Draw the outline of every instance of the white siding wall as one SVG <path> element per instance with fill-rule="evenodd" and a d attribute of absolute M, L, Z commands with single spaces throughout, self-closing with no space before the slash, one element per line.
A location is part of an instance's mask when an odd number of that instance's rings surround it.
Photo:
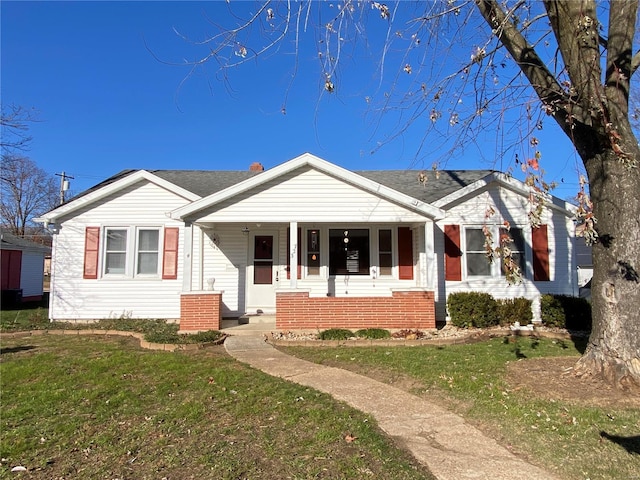
<path fill-rule="evenodd" d="M 197 220 L 203 222 L 236 222 L 239 218 L 255 222 L 287 222 L 294 220 L 301 222 L 418 222 L 422 220 L 421 216 L 407 209 L 315 170 L 309 169 L 299 169 L 275 180 L 225 201 L 205 213 Z"/>
<path fill-rule="evenodd" d="M 52 260 L 52 286 L 50 315 L 51 319 L 95 319 L 124 316 L 135 318 L 179 318 L 184 240 L 183 224 L 168 218 L 166 213 L 189 202 L 184 199 L 152 183 L 140 182 L 78 212 L 70 219 L 63 219 L 55 239 Z M 86 226 L 113 227 L 146 226 L 165 227 L 180 227 L 178 280 L 161 280 L 160 275 L 156 278 L 116 278 L 102 275 L 104 229 L 100 234 L 101 250 L 98 279 L 83 279 L 83 262 Z"/>
<path fill-rule="evenodd" d="M 529 200 L 510 190 L 493 185 L 481 193 L 465 199 L 447 210 L 446 218 L 438 222 L 439 230 L 436 237 L 440 277 L 444 280 L 444 236 L 443 232 L 445 224 L 458 224 L 461 228 L 461 243 L 465 242 L 462 230 L 466 227 L 480 227 L 485 223 L 489 225 L 501 226 L 505 220 L 509 221 L 511 226 L 522 228 L 527 246 L 526 251 L 527 266 L 524 281 L 517 285 L 509 285 L 503 276 L 466 278 L 465 265 L 463 256 L 462 282 L 441 280 L 440 290 L 444 287 L 447 296 L 452 292 L 471 291 L 488 292 L 496 298 L 525 297 L 536 301 L 542 293 L 552 293 L 577 295 L 577 281 L 573 247 L 573 224 L 570 218 L 556 210 L 545 209 L 542 223 L 547 224 L 548 234 L 550 282 L 533 282 L 533 260 L 531 248 L 531 227 L 527 214 L 530 208 Z M 445 296 L 440 296 L 440 301 L 437 305 L 438 318 L 442 318 L 445 310 L 446 300 Z M 485 220 L 485 213 L 490 206 L 496 213 Z M 499 272 L 499 265 L 495 265 L 495 271 Z M 493 240 L 498 241 L 496 233 Z"/>
<path fill-rule="evenodd" d="M 43 290 L 44 258 L 44 253 L 32 252 L 24 250 L 22 254 L 20 287 L 23 297 L 43 295 Z"/>

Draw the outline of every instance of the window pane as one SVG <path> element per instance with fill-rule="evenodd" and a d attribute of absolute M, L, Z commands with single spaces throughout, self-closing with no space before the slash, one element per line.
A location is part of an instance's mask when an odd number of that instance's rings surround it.
<path fill-rule="evenodd" d="M 138 255 L 138 265 L 137 274 L 158 274 L 158 256 L 157 252 L 150 253 L 146 252 L 140 252 Z"/>
<path fill-rule="evenodd" d="M 379 248 L 380 252 L 391 252 L 392 250 L 391 230 L 379 230 Z"/>
<path fill-rule="evenodd" d="M 379 275 L 392 275 L 392 253 L 380 253 L 380 270 Z"/>
<path fill-rule="evenodd" d="M 518 228 L 510 228 L 509 234 L 513 241 L 511 245 L 512 250 L 522 252 L 524 252 L 525 246 L 524 236 L 522 229 Z"/>
<path fill-rule="evenodd" d="M 105 272 L 108 274 L 125 274 L 126 257 L 126 253 L 109 253 L 109 251 L 106 255 L 106 259 Z"/>
<path fill-rule="evenodd" d="M 466 229 L 466 247 L 467 251 L 474 251 L 479 252 L 484 250 L 485 237 L 481 229 Z"/>
<path fill-rule="evenodd" d="M 107 230 L 106 238 L 105 273 L 108 274 L 126 274 L 126 256 L 127 234 L 127 230 L 111 229 Z"/>
<path fill-rule="evenodd" d="M 467 265 L 467 274 L 470 276 L 487 276 L 491 275 L 491 266 L 488 259 L 484 253 L 466 253 Z"/>
<path fill-rule="evenodd" d="M 500 234 L 503 235 L 508 235 L 513 241 L 506 245 L 512 250 L 512 258 L 514 261 L 520 268 L 523 275 L 526 270 L 525 243 L 523 231 L 521 228 L 511 228 L 511 230 L 501 229 Z M 505 273 L 504 266 L 501 270 L 503 276 Z"/>
<path fill-rule="evenodd" d="M 139 230 L 139 243 L 138 247 L 139 251 L 158 251 L 159 230 Z"/>
<path fill-rule="evenodd" d="M 369 275 L 370 259 L 369 232 L 367 229 L 347 229 L 341 230 L 337 229 L 329 231 L 329 246 L 330 252 L 329 265 L 330 275 Z"/>
<path fill-rule="evenodd" d="M 307 275 L 320 275 L 320 253 L 319 234 L 319 230 L 307 230 Z"/>
<path fill-rule="evenodd" d="M 107 230 L 107 251 L 119 251 L 123 252 L 126 251 L 127 230 Z"/>

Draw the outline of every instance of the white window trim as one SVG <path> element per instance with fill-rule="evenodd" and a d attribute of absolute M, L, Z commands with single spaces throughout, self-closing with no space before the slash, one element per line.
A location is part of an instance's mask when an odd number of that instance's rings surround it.
<path fill-rule="evenodd" d="M 474 280 L 503 278 L 501 263 L 503 259 L 496 257 L 490 267 L 490 275 L 469 275 L 467 267 L 467 256 L 466 241 L 467 229 L 481 229 L 486 225 L 468 224 L 463 224 L 461 227 L 460 249 L 463 251 L 462 260 L 463 280 L 473 281 Z M 521 229 L 524 242 L 524 259 L 525 268 L 522 274 L 523 279 L 529 278 L 529 271 L 531 270 L 532 254 L 531 240 L 530 231 L 523 225 L 512 225 L 511 229 Z M 492 249 L 498 247 L 500 239 L 500 230 L 505 227 L 502 225 L 494 224 L 486 226 L 491 230 L 493 237 Z"/>
<path fill-rule="evenodd" d="M 164 249 L 164 226 L 155 224 L 145 225 L 123 225 L 111 224 L 102 227 L 100 246 L 100 255 L 99 266 L 100 278 L 109 279 L 161 279 L 162 260 L 162 256 Z M 156 274 L 137 274 L 138 262 L 139 230 L 158 230 L 158 264 Z M 111 230 L 125 230 L 127 233 L 127 238 L 125 254 L 125 273 L 115 273 L 106 273 L 107 239 L 107 233 Z"/>
<path fill-rule="evenodd" d="M 154 226 L 153 227 L 139 226 L 135 226 L 135 248 L 133 251 L 133 276 L 140 278 L 157 278 L 161 275 L 162 261 L 163 228 Z M 139 236 L 141 230 L 150 231 L 158 231 L 158 240 L 156 252 L 157 256 L 156 273 L 138 273 L 140 248 L 139 241 L 140 241 Z"/>
<path fill-rule="evenodd" d="M 307 226 L 301 226 L 302 238 L 302 253 L 303 279 L 307 279 L 311 281 L 318 280 L 328 280 L 331 276 L 329 272 L 330 251 L 329 246 L 329 230 L 344 230 L 355 229 L 368 230 L 369 234 L 369 248 L 370 262 L 369 274 L 365 275 L 348 275 L 342 274 L 333 276 L 333 278 L 343 279 L 348 276 L 355 281 L 367 279 L 398 280 L 398 264 L 397 229 L 398 225 L 370 226 L 352 225 L 341 224 L 335 225 L 332 224 L 319 227 Z M 379 230 L 391 230 L 391 242 L 392 270 L 390 275 L 380 275 L 379 254 Z M 310 230 L 318 230 L 319 234 L 320 248 L 320 269 L 319 274 L 309 274 L 307 260 L 309 251 L 308 250 L 307 235 Z M 371 272 L 375 267 L 375 275 Z"/>

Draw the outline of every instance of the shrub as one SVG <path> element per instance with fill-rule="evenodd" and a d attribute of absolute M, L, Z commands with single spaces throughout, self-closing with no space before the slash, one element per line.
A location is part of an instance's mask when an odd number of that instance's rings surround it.
<path fill-rule="evenodd" d="M 322 331 L 317 335 L 320 340 L 345 340 L 353 337 L 354 333 L 350 330 L 346 329 L 332 328 L 334 329 L 330 329 Z"/>
<path fill-rule="evenodd" d="M 371 339 L 381 339 L 390 338 L 391 336 L 390 332 L 387 330 L 379 328 L 370 328 L 366 329 L 362 329 L 355 332 L 356 337 Z"/>
<path fill-rule="evenodd" d="M 498 300 L 498 312 L 500 321 L 500 325 L 510 325 L 519 322 L 522 326 L 531 323 L 532 317 L 532 301 L 525 298 L 519 297 L 520 298 L 506 299 Z"/>
<path fill-rule="evenodd" d="M 590 331 L 592 326 L 591 313 L 591 305 L 586 299 L 582 298 L 565 295 L 558 295 L 546 294 L 541 296 L 541 317 L 543 325 L 550 327 L 554 327 L 565 328 L 571 330 L 577 330 Z"/>
<path fill-rule="evenodd" d="M 452 325 L 462 328 L 476 327 L 481 328 L 485 328 L 499 323 L 498 310 L 498 306 L 496 301 L 489 293 L 473 292 L 459 292 L 449 295 L 447 302 L 447 306 L 451 320 Z"/>

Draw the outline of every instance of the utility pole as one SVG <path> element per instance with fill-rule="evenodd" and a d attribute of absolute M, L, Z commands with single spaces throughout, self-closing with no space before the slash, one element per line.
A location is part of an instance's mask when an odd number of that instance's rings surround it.
<path fill-rule="evenodd" d="M 66 179 L 74 179 L 74 177 L 65 174 L 64 170 L 62 173 L 58 173 L 54 174 L 61 177 L 60 188 L 60 204 L 64 203 L 65 199 L 65 193 L 69 188 L 69 181 Z"/>

